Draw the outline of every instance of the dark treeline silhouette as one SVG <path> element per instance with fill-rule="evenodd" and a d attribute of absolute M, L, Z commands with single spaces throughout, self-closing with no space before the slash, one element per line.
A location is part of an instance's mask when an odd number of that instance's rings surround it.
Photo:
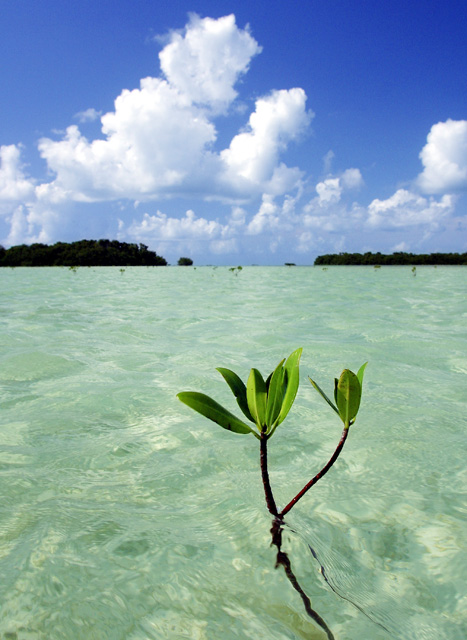
<path fill-rule="evenodd" d="M 85 240 L 69 243 L 58 242 L 53 245 L 38 243 L 27 245 L 17 245 L 7 249 L 0 246 L 0 266 L 7 267 L 25 266 L 29 267 L 52 266 L 161 266 L 167 265 L 166 260 L 149 250 L 145 244 L 127 243 L 112 240 L 103 239 L 99 240 Z"/>
<path fill-rule="evenodd" d="M 368 252 L 363 254 L 357 253 L 350 253 L 328 254 L 318 256 L 315 260 L 314 265 L 406 265 L 467 265 L 467 253 L 445 253 L 415 254 L 403 252 L 396 252 L 390 255 L 386 254 Z"/>

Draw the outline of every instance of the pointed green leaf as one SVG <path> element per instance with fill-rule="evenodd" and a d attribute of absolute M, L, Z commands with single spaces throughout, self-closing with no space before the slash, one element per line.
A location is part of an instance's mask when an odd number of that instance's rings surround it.
<path fill-rule="evenodd" d="M 332 408 L 339 416 L 339 412 L 337 408 L 334 404 L 314 380 L 313 380 L 308 376 L 309 379 L 312 385 L 319 393 L 323 398 Z"/>
<path fill-rule="evenodd" d="M 244 383 L 236 373 L 226 368 L 219 367 L 217 370 L 224 378 L 236 398 L 238 404 L 243 413 L 250 421 L 255 422 L 248 408 L 247 400 L 246 387 Z"/>
<path fill-rule="evenodd" d="M 359 369 L 356 375 L 360 383 L 361 389 L 363 389 L 363 379 L 365 370 L 368 363 L 369 362 L 365 362 Z"/>
<path fill-rule="evenodd" d="M 266 423 L 266 406 L 267 394 L 265 382 L 260 372 L 256 369 L 252 367 L 247 383 L 247 401 L 250 412 L 260 430 L 262 430 Z"/>
<path fill-rule="evenodd" d="M 197 412 L 228 430 L 241 434 L 254 433 L 254 430 L 207 395 L 197 392 L 180 392 L 177 396 L 179 400 Z"/>
<path fill-rule="evenodd" d="M 290 354 L 285 363 L 284 368 L 284 378 L 285 392 L 282 403 L 281 411 L 277 420 L 277 424 L 279 424 L 284 420 L 291 408 L 297 394 L 299 383 L 299 363 L 303 348 L 299 348 Z"/>
<path fill-rule="evenodd" d="M 358 378 L 352 371 L 345 369 L 340 376 L 337 387 L 337 406 L 341 419 L 347 427 L 355 418 L 359 408 L 361 396 L 361 386 Z"/>
<path fill-rule="evenodd" d="M 284 374 L 283 364 L 285 360 L 284 358 L 278 365 L 270 377 L 270 383 L 268 387 L 266 417 L 266 422 L 267 430 L 270 430 L 277 418 L 281 410 L 284 392 L 283 386 Z"/>

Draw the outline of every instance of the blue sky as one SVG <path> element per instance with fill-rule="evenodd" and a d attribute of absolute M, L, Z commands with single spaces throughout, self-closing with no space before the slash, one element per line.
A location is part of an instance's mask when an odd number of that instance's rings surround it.
<path fill-rule="evenodd" d="M 464 0 L 384 2 L 377 0 L 240 1 L 160 2 L 141 0 L 84 0 L 74 3 L 55 0 L 5 0 L 0 25 L 0 243 L 4 245 L 103 238 L 144 243 L 174 264 L 180 256 L 191 256 L 197 264 L 311 264 L 318 254 L 345 251 L 467 251 L 467 154 L 467 9 Z"/>

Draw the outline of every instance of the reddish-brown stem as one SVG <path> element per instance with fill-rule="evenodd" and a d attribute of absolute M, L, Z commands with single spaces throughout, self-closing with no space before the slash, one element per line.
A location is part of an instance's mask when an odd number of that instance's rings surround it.
<path fill-rule="evenodd" d="M 323 477 L 332 466 L 338 457 L 343 447 L 348 434 L 349 429 L 347 426 L 343 431 L 341 438 L 337 447 L 329 461 L 303 488 L 287 505 L 279 514 L 279 518 L 283 518 L 301 498 L 319 479 Z"/>
<path fill-rule="evenodd" d="M 263 483 L 267 507 L 270 513 L 274 516 L 278 516 L 278 513 L 269 480 L 267 461 L 267 444 L 268 436 L 263 432 L 260 439 L 260 460 Z"/>

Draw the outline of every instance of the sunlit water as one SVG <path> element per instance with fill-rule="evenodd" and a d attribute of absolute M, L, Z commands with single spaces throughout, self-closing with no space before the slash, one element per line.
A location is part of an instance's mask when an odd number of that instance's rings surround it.
<path fill-rule="evenodd" d="M 215 367 L 227 366 L 246 378 L 252 365 L 269 374 L 281 358 L 302 345 L 301 383 L 295 405 L 270 442 L 269 461 L 272 487 L 279 506 L 284 506 L 329 458 L 342 433 L 338 418 L 309 385 L 308 374 L 332 395 L 333 379 L 345 366 L 355 370 L 368 359 L 362 407 L 337 464 L 288 514 L 282 540 L 296 577 L 312 605 L 337 640 L 465 640 L 467 633 L 465 488 L 466 484 L 465 416 L 467 409 L 467 305 L 466 268 L 409 268 L 243 268 L 156 268 L 0 269 L 0 638 L 7 640 L 278 639 L 325 639 L 326 632 L 310 618 L 282 568 L 275 568 L 276 549 L 270 545 L 271 518 L 266 508 L 259 469 L 259 447 L 256 438 L 229 433 L 191 411 L 174 397 L 180 390 L 202 390 L 235 411 L 236 403 Z"/>

